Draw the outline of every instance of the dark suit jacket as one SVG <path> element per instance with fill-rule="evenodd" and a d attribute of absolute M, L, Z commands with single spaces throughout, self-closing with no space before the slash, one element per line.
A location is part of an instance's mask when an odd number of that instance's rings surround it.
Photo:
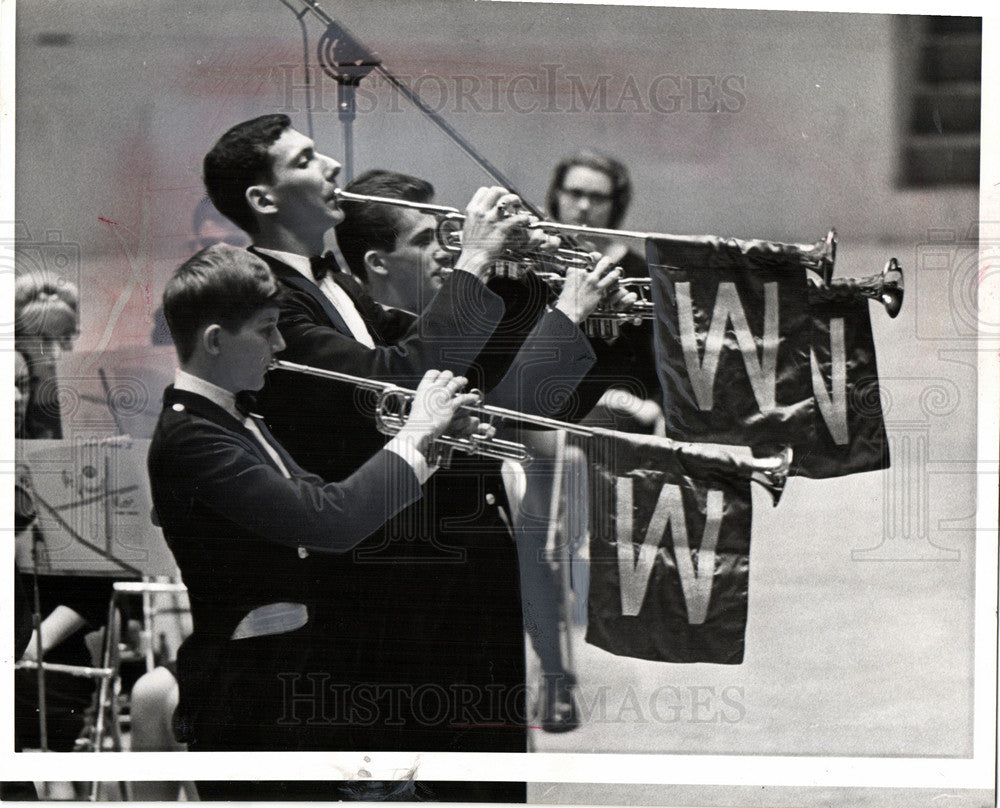
<path fill-rule="evenodd" d="M 527 273 L 522 278 L 495 277 L 487 284 L 503 298 L 506 308 L 505 316 L 477 360 L 486 380 L 484 388 L 492 391 L 488 398 L 490 403 L 576 423 L 586 418 L 609 387 L 625 388 L 639 397 L 662 401 L 655 363 L 652 322 L 647 320 L 640 325 L 622 324 L 618 337 L 612 341 L 597 337 L 588 338 L 559 313 L 545 308 L 552 296 L 546 284 L 533 274 Z M 649 276 L 644 258 L 629 251 L 620 263 L 626 277 Z M 617 417 L 606 421 L 592 421 L 600 426 L 628 430 L 629 424 Z M 521 379 L 516 398 L 509 398 L 513 379 Z M 521 351 L 511 364 L 514 352 L 522 345 Z M 562 318 L 562 330 L 558 330 L 557 318 Z M 531 356 L 538 364 L 530 366 Z"/>
<path fill-rule="evenodd" d="M 528 275 L 522 281 L 497 276 L 489 281 L 488 287 L 502 297 L 505 307 L 504 317 L 474 363 L 473 374 L 487 394 L 487 404 L 510 409 L 529 414 L 557 418 L 563 417 L 574 408 L 574 396 L 576 389 L 595 363 L 596 355 L 583 331 L 559 311 L 547 308 L 550 296 L 547 285 L 534 275 Z"/>
<path fill-rule="evenodd" d="M 516 550 L 501 506 L 505 503 L 498 461 L 455 455 L 450 468 L 438 471 L 427 485 L 425 500 L 406 510 L 346 558 L 331 560 L 325 576 L 316 576 L 316 588 L 332 593 L 329 607 L 320 615 L 331 658 L 348 656 L 353 669 L 346 681 L 371 686 L 373 705 L 354 722 L 352 742 L 373 749 L 467 751 L 524 751 L 525 743 L 523 706 L 524 646 Z M 379 347 L 369 351 L 354 340 L 319 288 L 279 261 L 263 256 L 285 288 L 279 327 L 288 346 L 280 358 L 414 387 L 427 368 L 449 368 L 487 389 L 508 377 L 504 404 L 515 404 L 535 388 L 526 375 L 511 370 L 511 348 L 502 344 L 477 363 L 505 310 L 500 298 L 466 273 L 454 272 L 420 317 L 381 309 L 350 280 L 335 276 L 368 322 Z M 280 372 L 271 373 L 259 404 L 274 431 L 302 465 L 335 480 L 344 477 L 386 441 L 374 428 L 370 403 L 352 387 L 309 376 Z M 574 360 L 551 363 L 546 373 L 536 361 L 525 366 L 542 378 L 575 363 L 588 368 L 592 357 L 569 322 L 558 313 L 542 325 L 575 351 Z M 443 696 L 443 705 L 430 716 L 421 712 L 420 693 Z M 397 685 L 406 691 L 391 696 Z"/>
<path fill-rule="evenodd" d="M 465 373 L 503 316 L 503 302 L 480 282 L 466 272 L 454 272 L 420 318 L 399 310 L 384 310 L 349 277 L 335 274 L 334 279 L 351 297 L 375 338 L 376 348 L 369 349 L 354 339 L 339 314 L 315 284 L 282 262 L 261 253 L 284 289 L 279 327 L 287 346 L 280 359 L 414 388 L 429 368 Z M 274 434 L 302 466 L 330 481 L 344 478 L 384 445 L 386 439 L 374 429 L 374 396 L 360 394 L 355 386 L 282 371 L 272 371 L 257 402 Z"/>
<path fill-rule="evenodd" d="M 652 320 L 646 320 L 637 325 L 626 323 L 621 325 L 619 336 L 611 343 L 598 337 L 591 340 L 597 359 L 585 384 L 599 395 L 609 387 L 623 388 L 641 398 L 654 400 L 662 407 L 664 403 L 656 368 L 653 325 Z M 628 251 L 619 263 L 625 277 L 649 277 L 648 267 L 644 257 L 632 251 Z M 627 423 L 620 423 L 613 419 L 598 425 L 630 431 Z M 583 417 L 587 410 L 575 414 Z"/>
<path fill-rule="evenodd" d="M 251 432 L 222 409 L 201 396 L 169 387 L 165 393 L 163 410 L 150 445 L 148 463 L 155 512 L 188 590 L 195 629 L 178 654 L 178 677 L 181 687 L 181 716 L 196 741 L 204 718 L 198 709 L 210 704 L 215 721 L 234 721 L 253 707 L 233 702 L 233 667 L 258 640 L 229 640 L 235 627 L 251 609 L 281 601 L 305 603 L 315 612 L 314 568 L 324 554 L 345 552 L 382 526 L 387 519 L 421 496 L 419 481 L 410 466 L 393 452 L 381 451 L 344 483 L 327 483 L 303 470 L 279 445 L 275 447 L 292 477 L 286 479 Z M 295 672 L 303 663 L 291 652 L 274 657 L 284 672 Z M 254 671 L 258 681 L 281 687 L 273 669 Z M 271 646 L 295 646 L 295 638 L 276 634 Z M 276 748 L 263 741 L 248 748 Z M 238 664 L 252 666 L 260 660 L 250 659 Z"/>

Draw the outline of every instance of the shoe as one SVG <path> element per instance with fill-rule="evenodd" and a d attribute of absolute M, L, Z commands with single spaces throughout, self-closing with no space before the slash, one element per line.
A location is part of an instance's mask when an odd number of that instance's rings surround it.
<path fill-rule="evenodd" d="M 572 690 L 576 685 L 576 678 L 572 673 L 551 675 L 543 675 L 539 689 L 539 694 L 536 710 L 543 731 L 554 733 L 567 732 L 578 728 L 580 724 L 576 703 Z"/>

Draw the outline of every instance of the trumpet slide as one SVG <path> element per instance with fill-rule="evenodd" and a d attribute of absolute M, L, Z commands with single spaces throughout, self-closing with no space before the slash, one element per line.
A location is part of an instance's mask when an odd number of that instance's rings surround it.
<path fill-rule="evenodd" d="M 792 447 L 785 447 L 773 456 L 754 457 L 739 447 L 710 444 L 685 443 L 652 436 L 640 436 L 643 441 L 652 441 L 675 454 L 682 463 L 688 458 L 703 468 L 711 468 L 718 472 L 728 472 L 760 484 L 768 491 L 775 506 L 779 501 L 789 472 L 792 456 Z M 348 384 L 373 393 L 376 397 L 374 414 L 377 430 L 388 436 L 396 435 L 405 425 L 410 404 L 416 391 L 393 384 L 281 360 L 273 360 L 270 370 L 305 374 Z M 463 414 L 474 416 L 499 429 L 505 424 L 518 424 L 563 431 L 583 437 L 602 436 L 635 440 L 637 436 L 602 428 L 585 426 L 480 403 L 462 408 Z M 532 459 L 524 444 L 497 438 L 463 438 L 444 435 L 435 440 L 435 454 L 431 461 L 446 467 L 454 451 L 501 460 L 509 459 L 527 464 Z"/>

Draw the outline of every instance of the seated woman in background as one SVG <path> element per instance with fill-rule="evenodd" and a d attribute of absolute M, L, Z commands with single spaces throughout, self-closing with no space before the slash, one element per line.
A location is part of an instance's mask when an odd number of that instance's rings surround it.
<path fill-rule="evenodd" d="M 29 367 L 31 392 L 24 418 L 23 438 L 62 438 L 62 429 L 58 384 L 56 377 L 56 364 L 63 351 L 71 350 L 73 341 L 79 333 L 78 289 L 71 281 L 47 272 L 26 272 L 18 275 L 15 282 L 15 343 L 17 351 L 25 357 Z"/>
<path fill-rule="evenodd" d="M 18 537 L 30 532 L 30 541 L 17 541 L 15 580 L 15 650 L 21 660 L 39 661 L 39 632 L 33 629 L 34 593 L 37 584 L 42 654 L 46 662 L 85 666 L 94 665 L 92 633 L 100 629 L 106 617 L 112 582 L 109 578 L 33 575 L 34 564 L 33 551 L 44 555 L 44 541 L 39 533 L 31 477 L 26 467 L 18 464 L 15 479 L 15 530 Z M 50 751 L 73 751 L 86 724 L 86 714 L 92 707 L 95 686 L 92 679 L 47 671 L 45 678 L 46 706 L 46 749 Z M 25 751 L 42 748 L 38 678 L 36 670 L 23 669 L 15 671 L 15 751 Z M 31 411 L 32 383 L 28 359 L 18 350 L 15 354 L 15 436 L 25 437 L 27 416 Z M 45 796 L 51 799 L 70 799 L 84 795 L 72 783 L 48 783 Z M 34 786 L 21 782 L 3 790 L 4 799 L 34 799 Z M 42 313 L 54 310 L 42 305 Z"/>

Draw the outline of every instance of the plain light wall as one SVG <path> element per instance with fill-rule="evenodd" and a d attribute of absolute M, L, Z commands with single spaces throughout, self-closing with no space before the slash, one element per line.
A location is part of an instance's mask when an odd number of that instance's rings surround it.
<path fill-rule="evenodd" d="M 906 98 L 900 61 L 914 46 L 895 17 L 880 15 L 413 1 L 376 4 L 354 1 L 321 4 L 379 54 L 387 68 L 417 84 L 431 104 L 528 197 L 541 205 L 552 164 L 563 154 L 588 145 L 618 156 L 632 168 L 636 194 L 626 227 L 681 233 L 702 233 L 811 242 L 835 224 L 844 242 L 909 242 L 924 238 L 929 227 L 967 230 L 977 219 L 976 189 L 902 190 L 896 187 L 899 111 Z M 70 4 L 33 0 L 17 8 L 17 216 L 36 239 L 49 230 L 81 244 L 85 255 L 113 253 L 121 247 L 99 216 L 137 231 L 143 198 L 151 207 L 153 253 L 170 256 L 184 252 L 174 240 L 186 234 L 198 194 L 201 156 L 226 127 L 253 114 L 289 109 L 297 127 L 307 129 L 300 25 L 282 2 L 87 0 Z M 477 185 L 491 181 L 443 135 L 374 76 L 363 81 L 355 130 L 355 168 L 390 167 L 426 176 L 437 185 L 441 201 L 461 207 Z M 335 156 L 344 152 L 333 81 L 318 71 L 313 121 L 318 145 Z M 311 57 L 323 28 L 309 19 Z M 733 111 L 693 111 L 720 103 Z M 691 96 L 694 83 L 708 95 Z"/>

